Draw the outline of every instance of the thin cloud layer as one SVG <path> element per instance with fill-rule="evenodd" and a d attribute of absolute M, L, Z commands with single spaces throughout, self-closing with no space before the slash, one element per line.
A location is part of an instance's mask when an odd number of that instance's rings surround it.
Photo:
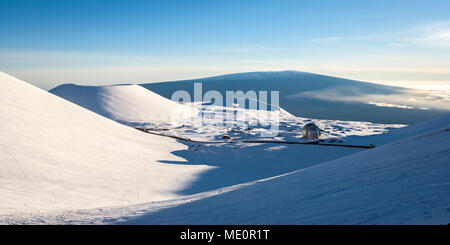
<path fill-rule="evenodd" d="M 298 98 L 305 98 L 336 102 L 347 102 L 368 104 L 380 107 L 386 107 L 408 109 L 430 110 L 432 108 L 440 110 L 450 110 L 450 93 L 438 91 L 430 91 L 412 90 L 408 89 L 394 94 L 372 94 L 349 87 L 345 87 L 343 88 L 333 88 L 316 91 L 307 91 L 288 96 L 288 97 L 293 99 Z"/>

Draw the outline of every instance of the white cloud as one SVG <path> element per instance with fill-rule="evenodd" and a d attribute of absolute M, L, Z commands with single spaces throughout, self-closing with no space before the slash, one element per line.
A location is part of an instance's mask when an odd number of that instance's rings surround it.
<path fill-rule="evenodd" d="M 412 38 L 409 38 L 409 41 L 415 44 L 431 46 L 446 47 L 450 47 L 450 22 L 436 22 L 427 25 L 423 25 L 415 27 L 413 31 L 414 33 Z"/>
<path fill-rule="evenodd" d="M 320 44 L 329 44 L 341 41 L 364 43 L 388 43 L 395 47 L 408 47 L 412 45 L 419 45 L 443 47 L 450 47 L 450 21 L 443 21 L 439 22 L 436 22 L 414 26 L 410 29 L 398 30 L 392 32 L 367 34 L 348 36 L 343 37 L 341 36 L 335 36 L 316 38 L 312 39 L 313 42 Z"/>
<path fill-rule="evenodd" d="M 415 107 L 413 107 L 405 105 L 394 104 L 390 103 L 378 102 L 366 102 L 366 104 L 374 105 L 380 107 L 396 108 L 407 109 L 415 109 Z M 430 110 L 430 108 L 422 107 L 420 107 L 416 109 L 426 110 Z"/>
<path fill-rule="evenodd" d="M 318 91 L 307 91 L 288 96 L 291 98 L 309 98 L 335 102 L 344 102 L 363 103 L 381 107 L 387 107 L 407 109 L 415 109 L 428 110 L 432 108 L 450 110 L 450 93 L 435 91 L 405 90 L 404 91 L 392 94 L 371 94 L 362 92 L 355 88 L 349 87 L 341 87 L 337 88 L 331 88 Z"/>

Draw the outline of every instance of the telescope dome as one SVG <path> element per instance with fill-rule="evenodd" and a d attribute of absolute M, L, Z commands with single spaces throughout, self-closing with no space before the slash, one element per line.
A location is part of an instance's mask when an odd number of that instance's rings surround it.
<path fill-rule="evenodd" d="M 304 126 L 302 130 L 302 134 L 303 138 L 312 140 L 313 139 L 318 139 L 320 136 L 320 128 L 316 125 L 313 123 L 309 123 L 305 125 Z"/>

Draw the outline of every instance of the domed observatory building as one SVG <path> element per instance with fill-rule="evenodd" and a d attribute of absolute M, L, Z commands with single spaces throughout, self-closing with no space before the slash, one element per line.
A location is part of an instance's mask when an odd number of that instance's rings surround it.
<path fill-rule="evenodd" d="M 305 125 L 304 126 L 302 130 L 302 134 L 303 138 L 311 140 L 314 140 L 319 139 L 320 135 L 320 128 L 316 125 L 313 123 L 309 123 Z"/>

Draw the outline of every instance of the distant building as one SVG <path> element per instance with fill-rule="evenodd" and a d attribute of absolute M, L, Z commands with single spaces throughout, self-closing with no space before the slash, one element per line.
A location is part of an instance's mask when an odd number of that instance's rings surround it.
<path fill-rule="evenodd" d="M 303 138 L 312 140 L 315 139 L 319 139 L 320 135 L 320 128 L 313 123 L 309 123 L 305 125 L 304 126 L 302 130 L 302 134 Z"/>

